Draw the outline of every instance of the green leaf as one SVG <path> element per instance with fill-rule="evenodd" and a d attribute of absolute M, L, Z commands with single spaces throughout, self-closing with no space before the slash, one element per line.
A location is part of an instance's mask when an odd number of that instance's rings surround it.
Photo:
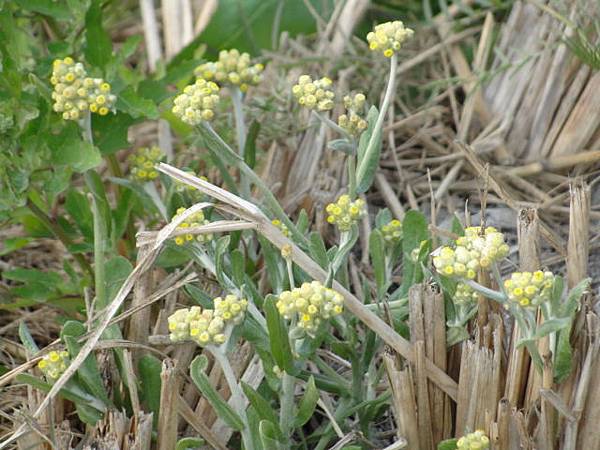
<path fill-rule="evenodd" d="M 254 120 L 251 124 L 248 130 L 245 143 L 244 150 L 244 159 L 246 163 L 250 168 L 254 169 L 256 162 L 256 142 L 261 126 L 258 121 Z"/>
<path fill-rule="evenodd" d="M 271 422 L 275 424 L 279 423 L 277 414 L 266 399 L 250 386 L 242 381 L 241 385 L 244 392 L 250 403 L 258 414 L 260 418 Z M 276 430 L 278 436 L 281 437 L 282 435 L 281 431 L 277 425 Z"/>
<path fill-rule="evenodd" d="M 106 404 L 110 403 L 107 392 L 104 387 L 103 381 L 93 352 L 84 361 L 77 370 L 78 377 L 82 384 L 97 398 Z M 71 358 L 75 358 L 81 348 L 81 344 L 78 343 L 77 338 L 84 335 L 87 331 L 84 325 L 80 322 L 71 320 L 65 323 L 61 332 L 61 339 L 65 342 Z"/>
<path fill-rule="evenodd" d="M 4 256 L 12 252 L 20 249 L 26 246 L 31 242 L 31 238 L 5 238 L 0 244 L 2 246 L 0 249 L 0 256 Z"/>
<path fill-rule="evenodd" d="M 572 370 L 573 366 L 572 348 L 570 342 L 570 337 L 572 326 L 570 325 L 559 332 L 556 347 L 556 354 L 554 358 L 554 379 L 557 384 L 559 384 L 566 380 Z"/>
<path fill-rule="evenodd" d="M 429 238 L 428 225 L 425 217 L 421 212 L 412 210 L 407 212 L 402 223 L 403 239 L 403 253 L 408 254 L 421 245 L 421 242 Z"/>
<path fill-rule="evenodd" d="M 36 354 L 39 350 L 39 349 L 26 324 L 24 321 L 20 321 L 19 324 L 18 332 L 21 342 L 26 349 L 30 356 Z"/>
<path fill-rule="evenodd" d="M 103 69 L 111 60 L 112 56 L 112 45 L 110 37 L 102 25 L 102 12 L 100 0 L 93 0 L 87 13 L 85 18 L 86 30 L 86 39 L 85 56 L 87 61 L 92 65 Z"/>
<path fill-rule="evenodd" d="M 244 282 L 245 274 L 245 258 L 243 254 L 239 249 L 234 249 L 230 254 L 231 263 L 232 271 L 232 277 L 234 282 L 236 286 L 241 287 Z"/>
<path fill-rule="evenodd" d="M 381 152 L 381 128 L 375 130 L 377 120 L 379 113 L 378 109 L 373 105 L 369 111 L 367 117 L 368 127 L 361 135 L 357 151 L 358 156 L 356 173 L 357 179 L 357 193 L 361 193 L 366 192 L 371 185 L 376 172 L 379 165 L 379 161 Z"/>
<path fill-rule="evenodd" d="M 244 423 L 240 417 L 227 402 L 225 402 L 215 389 L 209 379 L 205 374 L 205 370 L 208 364 L 207 356 L 200 355 L 193 360 L 190 366 L 190 375 L 194 383 L 214 409 L 218 417 L 219 417 L 233 429 L 240 431 L 244 428 Z"/>
<path fill-rule="evenodd" d="M 100 153 L 98 149 L 90 143 L 82 140 L 76 126 L 66 126 L 60 134 L 48 136 L 48 143 L 51 153 L 51 163 L 61 166 L 70 166 L 77 172 L 82 173 L 99 165 L 102 161 Z"/>
<path fill-rule="evenodd" d="M 275 450 L 280 448 L 276 426 L 273 422 L 265 420 L 261 420 L 259 424 L 259 433 L 263 447 L 266 449 L 271 449 Z"/>
<path fill-rule="evenodd" d="M 57 20 L 68 20 L 72 18 L 68 7 L 64 3 L 51 0 L 15 0 L 15 3 L 24 9 L 44 15 L 49 16 Z"/>
<path fill-rule="evenodd" d="M 276 299 L 274 295 L 269 295 L 265 300 L 264 307 L 266 318 L 272 355 L 277 365 L 288 373 L 292 373 L 293 367 L 292 353 L 289 341 L 288 330 L 283 321 L 275 305 Z"/>
<path fill-rule="evenodd" d="M 79 190 L 73 188 L 68 191 L 67 192 L 65 200 L 65 209 L 72 218 L 77 226 L 79 230 L 88 242 L 93 242 L 93 218 L 90 203 L 86 196 Z"/>
<path fill-rule="evenodd" d="M 437 450 L 456 450 L 457 448 L 457 444 L 458 440 L 456 439 L 449 439 L 440 442 L 437 447 Z"/>
<path fill-rule="evenodd" d="M 134 118 L 142 118 L 155 119 L 159 118 L 159 113 L 157 108 L 153 101 L 142 97 L 137 93 L 134 90 L 130 85 L 122 91 L 118 93 L 116 105 L 117 109 L 128 114 Z"/>
<path fill-rule="evenodd" d="M 331 262 L 331 270 L 333 271 L 334 275 L 343 264 L 348 254 L 352 249 L 357 241 L 359 236 L 358 225 L 354 224 L 349 232 L 344 233 L 346 234 L 341 246 L 337 250 Z"/>
<path fill-rule="evenodd" d="M 175 450 L 181 450 L 196 449 L 202 447 L 205 443 L 204 439 L 191 437 L 187 437 L 179 440 L 176 445 Z"/>
<path fill-rule="evenodd" d="M 387 289 L 385 254 L 385 245 L 383 237 L 381 233 L 377 228 L 371 232 L 369 239 L 369 250 L 379 298 L 381 298 Z"/>
<path fill-rule="evenodd" d="M 216 243 L 215 256 L 215 270 L 217 278 L 219 282 L 223 287 L 228 285 L 224 268 L 224 258 L 228 251 L 230 240 L 230 236 L 226 235 L 219 238 Z"/>
<path fill-rule="evenodd" d="M 116 256 L 106 261 L 106 269 L 105 278 L 107 297 L 109 301 L 113 299 L 122 285 L 133 269 L 132 264 L 125 258 L 121 256 Z"/>
<path fill-rule="evenodd" d="M 294 428 L 302 427 L 312 417 L 318 401 L 319 399 L 319 392 L 315 384 L 314 377 L 311 376 L 306 384 L 305 392 L 300 402 L 296 416 L 293 423 Z"/>
<path fill-rule="evenodd" d="M 285 277 L 284 272 L 284 268 L 279 250 L 272 245 L 269 241 L 259 234 L 258 238 L 261 245 L 263 255 L 267 271 L 268 280 L 271 285 L 271 290 L 277 292 L 283 290 Z"/>
<path fill-rule="evenodd" d="M 151 355 L 143 355 L 138 362 L 138 369 L 140 385 L 140 399 L 145 404 L 149 411 L 153 412 L 153 421 L 156 426 L 158 421 L 160 404 L 161 378 L 162 363 L 159 359 Z"/>
<path fill-rule="evenodd" d="M 103 155 L 109 155 L 123 149 L 129 148 L 131 145 L 128 140 L 128 131 L 130 126 L 134 124 L 135 120 L 129 115 L 125 113 L 119 112 L 116 114 L 110 114 L 103 116 L 96 114 L 92 114 L 92 125 L 94 140 L 95 144 Z"/>

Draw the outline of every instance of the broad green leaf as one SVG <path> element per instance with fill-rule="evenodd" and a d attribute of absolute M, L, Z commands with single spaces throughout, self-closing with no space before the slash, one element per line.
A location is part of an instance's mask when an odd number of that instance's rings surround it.
<path fill-rule="evenodd" d="M 232 273 L 232 277 L 234 282 L 236 286 L 241 287 L 244 282 L 245 274 L 245 258 L 243 254 L 239 249 L 234 249 L 230 254 Z"/>
<path fill-rule="evenodd" d="M 408 211 L 406 214 L 402 223 L 403 239 L 403 253 L 406 254 L 419 247 L 422 241 L 429 239 L 428 225 L 425 217 L 420 211 Z"/>
<path fill-rule="evenodd" d="M 251 431 L 250 436 L 254 450 L 273 450 L 268 448 L 264 449 L 259 433 L 253 431 L 259 429 L 260 418 L 258 414 L 252 406 L 250 405 L 247 411 L 247 415 L 249 427 Z"/>
<path fill-rule="evenodd" d="M 205 373 L 208 362 L 206 356 L 200 355 L 193 360 L 190 366 L 190 375 L 194 383 L 211 405 L 219 418 L 220 418 L 232 428 L 240 432 L 244 428 L 244 424 L 242 420 L 229 404 L 225 402 L 213 386 L 211 382 Z"/>
<path fill-rule="evenodd" d="M 379 228 L 389 223 L 393 218 L 392 214 L 389 210 L 388 208 L 384 208 L 380 210 L 379 210 L 376 216 L 375 223 L 376 227 Z"/>
<path fill-rule="evenodd" d="M 160 404 L 161 380 L 160 376 L 162 368 L 162 364 L 160 360 L 151 355 L 143 355 L 138 362 L 138 368 L 140 387 L 140 399 L 145 404 L 149 411 L 153 412 L 153 421 L 156 426 L 158 421 Z"/>
<path fill-rule="evenodd" d="M 57 20 L 68 20 L 72 18 L 68 7 L 63 2 L 59 2 L 52 0 L 16 0 L 14 2 L 24 9 L 47 16 L 51 17 Z"/>
<path fill-rule="evenodd" d="M 158 109 L 153 101 L 140 96 L 130 85 L 122 91 L 118 93 L 116 105 L 117 109 L 128 114 L 135 119 L 140 118 L 157 119 L 159 115 Z"/>
<path fill-rule="evenodd" d="M 571 343 L 570 345 L 571 324 L 559 332 L 556 347 L 556 353 L 554 359 L 554 379 L 557 384 L 559 384 L 566 380 L 572 370 L 573 364 Z"/>
<path fill-rule="evenodd" d="M 312 259 L 316 261 L 322 269 L 327 269 L 329 263 L 329 259 L 327 254 L 327 250 L 320 234 L 316 232 L 314 232 L 309 235 L 309 252 Z"/>
<path fill-rule="evenodd" d="M 93 219 L 92 212 L 90 208 L 90 203 L 86 196 L 79 190 L 73 188 L 68 191 L 67 192 L 65 200 L 65 208 L 77 226 L 79 230 L 88 242 L 93 242 Z"/>
<path fill-rule="evenodd" d="M 85 18 L 86 26 L 86 37 L 85 56 L 87 61 L 92 65 L 103 69 L 110 61 L 112 57 L 112 45 L 110 37 L 102 25 L 102 12 L 100 0 L 93 0 L 87 13 Z"/>
<path fill-rule="evenodd" d="M 243 382 L 241 383 L 244 393 L 250 402 L 254 409 L 258 414 L 261 419 L 269 421 L 275 424 L 278 424 L 278 418 L 277 414 L 266 399 L 250 386 Z M 281 436 L 281 431 L 278 425 L 276 425 L 276 431 L 278 436 Z"/>
<path fill-rule="evenodd" d="M 288 373 L 292 373 L 293 369 L 293 364 L 292 353 L 289 341 L 288 330 L 275 305 L 276 297 L 270 294 L 265 300 L 264 307 L 266 318 L 272 355 L 277 365 Z"/>
<path fill-rule="evenodd" d="M 379 112 L 375 106 L 372 106 L 367 115 L 368 128 L 361 135 L 357 151 L 357 164 L 356 173 L 357 193 L 361 193 L 366 192 L 371 185 L 376 172 L 379 165 L 379 161 L 381 152 L 381 128 L 375 129 Z"/>
<path fill-rule="evenodd" d="M 116 256 L 106 261 L 106 272 L 105 274 L 106 290 L 109 301 L 113 299 L 122 285 L 133 269 L 132 264 L 125 258 L 121 256 Z"/>
<path fill-rule="evenodd" d="M 175 450 L 180 450 L 197 449 L 201 447 L 206 443 L 202 438 L 187 437 L 179 440 L 176 445 Z"/>
<path fill-rule="evenodd" d="M 265 238 L 259 235 L 258 239 L 261 245 L 263 256 L 267 270 L 268 279 L 271 285 L 271 291 L 278 292 L 283 290 L 286 277 L 285 274 L 285 268 L 281 258 L 279 250 L 275 247 Z"/>
<path fill-rule="evenodd" d="M 457 439 L 449 439 L 443 441 L 438 444 L 437 449 L 438 450 L 456 450 L 457 448 Z"/>
<path fill-rule="evenodd" d="M 104 387 L 103 381 L 93 352 L 84 361 L 77 370 L 78 377 L 82 384 L 97 398 L 108 404 L 110 401 L 107 393 Z M 76 357 L 80 350 L 82 345 L 78 343 L 77 338 L 84 335 L 87 331 L 85 327 L 81 322 L 73 321 L 66 322 L 61 331 L 61 338 L 65 343 L 72 359 Z"/>
<path fill-rule="evenodd" d="M 119 112 L 116 114 L 110 114 L 103 116 L 96 114 L 92 114 L 92 126 L 94 139 L 94 143 L 103 155 L 108 155 L 131 146 L 128 139 L 128 128 L 136 122 L 129 114 Z"/>
<path fill-rule="evenodd" d="M 31 238 L 5 238 L 0 244 L 0 256 L 4 256 L 14 251 L 21 249 L 27 245 L 31 242 Z"/>
<path fill-rule="evenodd" d="M 20 321 L 19 324 L 18 332 L 21 342 L 26 349 L 30 356 L 36 354 L 39 350 L 39 349 L 26 324 L 24 321 Z"/>
<path fill-rule="evenodd" d="M 219 282 L 223 287 L 228 285 L 224 268 L 224 260 L 225 256 L 228 252 L 228 250 L 230 239 L 231 238 L 227 235 L 221 237 L 217 240 L 215 252 L 215 271 L 217 278 Z"/>
<path fill-rule="evenodd" d="M 302 427 L 312 417 L 318 401 L 319 399 L 319 392 L 315 384 L 314 377 L 311 376 L 306 384 L 305 391 L 298 407 L 297 413 L 293 423 L 294 428 Z"/>
<path fill-rule="evenodd" d="M 61 166 L 70 166 L 77 172 L 82 173 L 99 165 L 102 161 L 99 150 L 94 146 L 80 137 L 77 127 L 73 126 L 66 126 L 60 134 L 56 135 L 52 135 L 48 137 L 48 143 L 51 153 L 51 163 Z"/>
<path fill-rule="evenodd" d="M 261 420 L 259 424 L 259 434 L 264 448 L 269 449 L 276 450 L 280 448 L 276 426 L 273 422 L 266 420 Z"/>
<path fill-rule="evenodd" d="M 341 245 L 337 250 L 331 262 L 331 270 L 333 271 L 334 275 L 344 263 L 349 252 L 351 251 L 358 239 L 359 232 L 358 229 L 358 225 L 354 224 L 349 232 L 346 232 Z"/>
<path fill-rule="evenodd" d="M 256 142 L 261 126 L 258 121 L 254 120 L 251 124 L 248 130 L 245 143 L 244 152 L 244 159 L 246 163 L 250 168 L 254 169 L 256 162 Z"/>
<path fill-rule="evenodd" d="M 369 250 L 374 274 L 377 287 L 378 295 L 381 299 L 387 289 L 385 253 L 385 244 L 381 233 L 377 228 L 371 232 L 369 239 Z"/>

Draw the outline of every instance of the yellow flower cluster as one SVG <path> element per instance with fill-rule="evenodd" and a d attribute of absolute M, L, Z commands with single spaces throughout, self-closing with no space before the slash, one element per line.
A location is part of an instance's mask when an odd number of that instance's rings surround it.
<path fill-rule="evenodd" d="M 309 75 L 301 75 L 298 80 L 298 84 L 294 85 L 292 89 L 292 93 L 300 105 L 312 110 L 312 109 L 316 109 L 319 111 L 325 111 L 330 110 L 334 107 L 333 100 L 335 95 L 332 89 L 332 80 L 326 77 L 313 81 Z"/>
<path fill-rule="evenodd" d="M 355 223 L 366 213 L 364 200 L 359 198 L 352 202 L 349 196 L 345 194 L 340 196 L 337 202 L 328 204 L 325 211 L 328 213 L 327 220 L 330 224 L 336 224 L 340 231 L 349 231 L 354 223 Z"/>
<path fill-rule="evenodd" d="M 228 85 L 238 86 L 242 92 L 246 92 L 249 86 L 256 85 L 260 82 L 262 78 L 261 74 L 264 69 L 263 64 L 251 64 L 249 53 L 241 53 L 236 49 L 220 51 L 218 61 L 214 62 L 208 62 L 197 67 L 195 70 L 195 76 L 211 81 L 215 81 L 220 85 Z"/>
<path fill-rule="evenodd" d="M 182 93 L 175 98 L 172 112 L 184 122 L 192 126 L 200 124 L 203 121 L 210 121 L 214 116 L 214 109 L 217 105 L 219 101 L 219 88 L 217 84 L 211 81 L 208 81 L 202 78 L 198 78 L 195 83 L 185 87 Z"/>
<path fill-rule="evenodd" d="M 178 226 L 177 229 L 185 229 L 202 226 L 210 223 L 205 217 L 202 210 L 187 217 L 187 219 Z M 206 243 L 213 239 L 213 234 L 199 234 L 195 235 L 191 233 L 187 234 L 181 235 L 175 237 L 175 243 L 178 245 L 182 245 L 195 239 L 198 243 Z M 181 215 L 187 208 L 182 207 L 177 210 L 175 217 Z"/>
<path fill-rule="evenodd" d="M 157 178 L 159 174 L 155 167 L 160 161 L 164 155 L 161 149 L 157 145 L 150 148 L 146 147 L 138 148 L 134 154 L 132 154 L 127 158 L 130 166 L 130 172 L 133 179 L 140 182 L 151 181 Z"/>
<path fill-rule="evenodd" d="M 464 283 L 459 282 L 456 287 L 455 294 L 453 298 L 453 303 L 460 305 L 464 304 L 465 305 L 471 304 L 478 301 L 478 293 L 468 285 Z"/>
<path fill-rule="evenodd" d="M 117 97 L 111 93 L 111 85 L 100 78 L 89 78 L 83 64 L 77 63 L 70 57 L 54 60 L 52 76 L 50 80 L 54 88 L 51 96 L 54 101 L 53 110 L 61 113 L 64 120 L 77 120 L 81 118 L 83 113 L 87 111 L 104 115 L 113 110 Z"/>
<path fill-rule="evenodd" d="M 54 381 L 58 379 L 66 369 L 70 362 L 69 357 L 69 353 L 66 351 L 51 351 L 40 360 L 37 366 L 50 381 Z"/>
<path fill-rule="evenodd" d="M 396 243 L 401 239 L 402 235 L 402 222 L 396 219 L 394 219 L 389 222 L 381 227 L 381 232 L 386 243 Z"/>
<path fill-rule="evenodd" d="M 285 224 L 283 223 L 278 219 L 274 219 L 270 222 L 281 231 L 284 236 L 289 236 L 289 230 Z"/>
<path fill-rule="evenodd" d="M 457 442 L 457 450 L 484 450 L 489 449 L 490 442 L 488 438 L 483 431 L 479 430 L 472 433 L 470 433 L 460 438 Z"/>
<path fill-rule="evenodd" d="M 239 324 L 243 320 L 245 312 L 246 312 L 248 303 L 246 299 L 241 299 L 235 295 L 229 294 L 224 298 L 218 297 L 214 299 L 214 308 L 216 317 L 221 317 L 226 322 L 231 321 L 235 324 Z"/>
<path fill-rule="evenodd" d="M 309 283 L 303 283 L 301 287 L 295 288 L 291 291 L 285 291 L 280 294 L 276 304 L 278 311 L 285 319 L 289 320 L 297 318 L 299 327 L 310 333 L 315 331 L 321 322 L 343 312 L 343 298 L 341 294 L 329 288 L 327 288 L 317 281 Z"/>
<path fill-rule="evenodd" d="M 378 51 L 382 52 L 384 56 L 389 57 L 393 56 L 396 51 L 400 50 L 402 43 L 413 35 L 413 30 L 405 27 L 402 21 L 394 21 L 376 25 L 373 31 L 367 33 L 367 39 L 370 49 L 374 51 Z"/>
<path fill-rule="evenodd" d="M 178 342 L 186 340 L 191 340 L 202 346 L 212 344 L 219 345 L 225 342 L 226 338 L 224 332 L 225 326 L 225 322 L 222 317 L 216 317 L 214 311 L 209 309 L 204 310 L 198 306 L 194 306 L 190 308 L 180 309 L 174 312 L 168 319 L 168 325 L 170 333 L 170 338 L 172 342 Z"/>
<path fill-rule="evenodd" d="M 433 262 L 437 271 L 447 276 L 453 276 L 461 278 L 474 279 L 479 269 L 488 269 L 492 263 L 508 255 L 509 251 L 509 247 L 504 240 L 504 235 L 492 227 L 486 227 L 482 234 L 481 227 L 470 227 L 465 229 L 465 235 L 457 239 L 455 248 L 447 247 L 442 247 L 434 257 Z"/>
<path fill-rule="evenodd" d="M 338 125 L 349 133 L 350 135 L 355 137 L 360 135 L 368 126 L 367 121 L 361 116 L 361 112 L 363 111 L 365 103 L 365 96 L 361 93 L 357 93 L 353 97 L 349 95 L 345 96 L 343 100 L 347 113 L 343 114 L 338 117 Z"/>
<path fill-rule="evenodd" d="M 511 278 L 504 281 L 504 286 L 510 301 L 518 304 L 523 307 L 531 306 L 536 307 L 545 301 L 549 300 L 554 284 L 555 278 L 552 272 L 535 271 L 537 272 L 518 272 L 512 273 Z"/>

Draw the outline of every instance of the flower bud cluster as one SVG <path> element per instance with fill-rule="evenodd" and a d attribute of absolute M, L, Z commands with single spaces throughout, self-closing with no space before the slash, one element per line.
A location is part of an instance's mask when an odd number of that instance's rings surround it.
<path fill-rule="evenodd" d="M 205 217 L 202 211 L 199 211 L 187 217 L 185 221 L 180 224 L 176 229 L 187 229 L 206 225 L 210 223 Z M 187 233 L 189 234 L 179 235 L 175 237 L 175 243 L 178 245 L 182 245 L 195 239 L 198 243 L 206 243 L 213 239 L 213 234 L 209 233 L 203 234 L 197 234 Z M 182 214 L 187 208 L 182 207 L 178 209 L 174 218 Z"/>
<path fill-rule="evenodd" d="M 164 156 L 164 154 L 158 146 L 154 146 L 150 148 L 146 147 L 138 148 L 134 154 L 132 154 L 127 158 L 130 166 L 130 172 L 133 179 L 140 182 L 151 181 L 157 178 L 159 174 L 155 167 L 161 160 Z"/>
<path fill-rule="evenodd" d="M 455 293 L 453 299 L 453 303 L 457 305 L 467 305 L 472 304 L 478 301 L 478 293 L 468 285 L 464 283 L 460 282 L 457 283 Z"/>
<path fill-rule="evenodd" d="M 276 304 L 278 311 L 285 319 L 290 320 L 296 318 L 299 327 L 309 333 L 314 332 L 323 320 L 327 320 L 334 316 L 342 313 L 343 309 L 343 298 L 341 294 L 329 288 L 327 288 L 317 281 L 303 283 L 301 287 L 295 288 L 291 291 L 285 291 L 280 294 Z"/>
<path fill-rule="evenodd" d="M 219 88 L 217 84 L 211 81 L 208 81 L 202 78 L 198 78 L 195 83 L 185 87 L 182 93 L 175 98 L 172 112 L 184 122 L 190 125 L 194 126 L 199 124 L 203 121 L 210 121 L 214 116 L 214 110 L 219 101 Z"/>
<path fill-rule="evenodd" d="M 313 81 L 309 75 L 301 75 L 298 80 L 298 84 L 294 85 L 292 89 L 292 93 L 300 105 L 312 110 L 323 111 L 331 110 L 334 106 L 333 101 L 335 95 L 332 89 L 332 80 L 326 77 Z"/>
<path fill-rule="evenodd" d="M 347 113 L 343 114 L 338 117 L 338 125 L 345 130 L 352 136 L 358 136 L 367 128 L 368 124 L 366 120 L 361 115 L 364 109 L 365 101 L 365 95 L 361 93 L 357 93 L 353 97 L 349 95 L 345 96 L 343 100 Z"/>
<path fill-rule="evenodd" d="M 402 21 L 393 21 L 380 24 L 375 26 L 374 30 L 367 34 L 367 39 L 370 49 L 374 51 L 378 51 L 382 52 L 384 56 L 389 57 L 393 56 L 396 51 L 400 50 L 402 43 L 413 35 L 413 30 L 405 27 Z"/>
<path fill-rule="evenodd" d="M 553 273 L 548 271 L 537 271 L 535 272 L 518 272 L 512 273 L 511 278 L 504 281 L 504 287 L 509 298 L 509 301 L 517 304 L 523 307 L 535 307 L 550 299 L 555 279 Z"/>
<path fill-rule="evenodd" d="M 203 309 L 197 305 L 190 308 L 180 309 L 174 312 L 168 319 L 168 325 L 170 333 L 170 338 L 172 342 L 178 342 L 186 340 L 191 340 L 202 346 L 211 344 L 216 345 L 220 345 L 225 342 L 226 338 L 224 333 L 226 322 L 222 317 L 217 317 L 212 309 Z"/>
<path fill-rule="evenodd" d="M 365 203 L 361 198 L 351 201 L 349 195 L 345 194 L 340 196 L 336 202 L 328 204 L 325 211 L 328 213 L 327 220 L 330 224 L 336 224 L 340 231 L 349 231 L 354 223 L 355 224 L 366 212 Z"/>
<path fill-rule="evenodd" d="M 402 222 L 396 219 L 394 219 L 389 222 L 381 227 L 381 232 L 383 236 L 385 242 L 390 244 L 399 242 L 402 237 Z"/>
<path fill-rule="evenodd" d="M 214 309 L 216 317 L 221 317 L 226 322 L 232 321 L 235 324 L 239 324 L 243 319 L 247 309 L 248 301 L 245 299 L 241 299 L 235 295 L 229 294 L 224 298 L 218 297 L 214 299 Z"/>
<path fill-rule="evenodd" d="M 489 449 L 490 442 L 488 438 L 483 431 L 479 430 L 472 433 L 470 433 L 460 438 L 457 442 L 457 450 L 484 450 Z"/>
<path fill-rule="evenodd" d="M 68 120 L 77 120 L 83 117 L 83 113 L 87 111 L 104 115 L 113 110 L 117 97 L 111 93 L 111 85 L 100 78 L 89 78 L 83 64 L 74 62 L 73 58 L 67 57 L 62 60 L 58 59 L 54 61 L 52 75 L 50 80 L 54 87 L 52 95 L 54 111 L 62 113 L 63 119 Z"/>
<path fill-rule="evenodd" d="M 56 381 L 62 374 L 70 363 L 69 354 L 67 351 L 51 351 L 40 360 L 37 366 L 50 381 Z"/>
<path fill-rule="evenodd" d="M 261 74 L 264 69 L 263 64 L 251 64 L 249 53 L 241 53 L 236 49 L 220 51 L 218 61 L 205 63 L 197 67 L 195 71 L 196 76 L 210 81 L 214 81 L 220 85 L 229 85 L 238 86 L 242 92 L 246 92 L 249 86 L 255 85 L 259 84 L 262 78 Z"/>
<path fill-rule="evenodd" d="M 288 237 L 289 235 L 289 230 L 285 224 L 278 219 L 274 219 L 270 222 L 281 231 L 284 236 Z"/>
<path fill-rule="evenodd" d="M 456 240 L 454 249 L 450 247 L 442 247 L 433 258 L 433 262 L 437 271 L 447 276 L 471 279 L 475 278 L 479 269 L 487 269 L 495 262 L 508 255 L 509 251 L 509 247 L 504 240 L 504 235 L 492 227 L 488 227 L 482 232 L 481 227 L 470 227 L 465 230 L 465 235 Z"/>

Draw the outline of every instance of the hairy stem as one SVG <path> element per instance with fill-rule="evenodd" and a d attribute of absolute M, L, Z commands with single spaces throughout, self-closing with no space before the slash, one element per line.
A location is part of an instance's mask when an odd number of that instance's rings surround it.
<path fill-rule="evenodd" d="M 245 157 L 245 151 L 246 137 L 247 133 L 245 123 L 243 107 L 243 94 L 238 87 L 231 90 L 231 95 L 233 106 L 235 120 L 236 134 L 237 138 L 238 152 L 243 161 Z M 250 199 L 250 184 L 247 176 L 240 169 L 240 181 L 242 197 L 248 200 Z"/>

